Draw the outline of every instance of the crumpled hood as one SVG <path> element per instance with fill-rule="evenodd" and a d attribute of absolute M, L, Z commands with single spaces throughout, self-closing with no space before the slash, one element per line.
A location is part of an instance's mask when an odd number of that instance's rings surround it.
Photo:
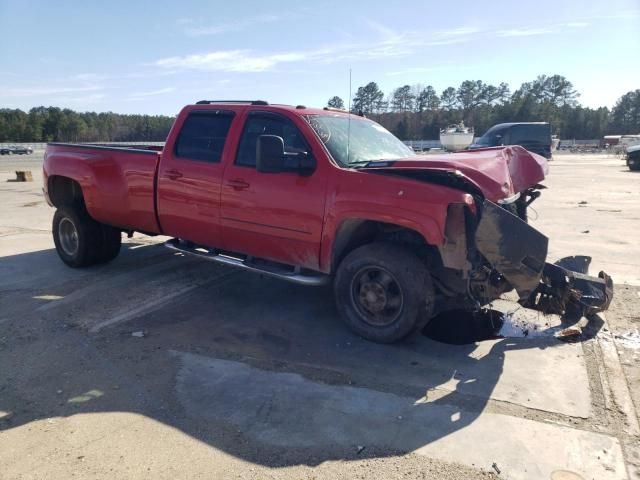
<path fill-rule="evenodd" d="M 421 155 L 395 161 L 392 165 L 381 166 L 379 170 L 403 172 L 405 177 L 411 170 L 424 171 L 451 172 L 473 184 L 484 194 L 485 198 L 494 202 L 512 196 L 537 184 L 543 180 L 548 172 L 548 163 L 544 157 L 530 152 L 519 146 L 508 146 L 481 149 L 449 154 Z M 378 167 L 370 167 L 366 170 L 378 170 Z"/>

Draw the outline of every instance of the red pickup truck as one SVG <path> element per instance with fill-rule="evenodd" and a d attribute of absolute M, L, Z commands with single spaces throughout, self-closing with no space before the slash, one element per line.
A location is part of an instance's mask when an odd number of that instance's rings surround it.
<path fill-rule="evenodd" d="M 363 337 L 384 343 L 401 339 L 443 310 L 458 308 L 476 309 L 515 287 L 524 306 L 561 314 L 571 309 L 591 312 L 606 309 L 613 294 L 609 276 L 587 277 L 589 257 L 570 257 L 554 264 L 546 262 L 548 239 L 526 223 L 526 207 L 538 196 L 548 167 L 546 160 L 517 146 L 489 148 L 453 154 L 417 155 L 376 122 L 342 111 L 270 104 L 263 101 L 200 101 L 181 110 L 163 148 L 151 146 L 116 147 L 103 145 L 49 143 L 44 158 L 44 190 L 48 203 L 57 208 L 53 221 L 53 236 L 58 254 L 68 266 L 83 267 L 112 260 L 119 254 L 122 232 L 172 236 L 168 248 L 311 286 L 333 281 L 338 309 L 348 326 Z"/>

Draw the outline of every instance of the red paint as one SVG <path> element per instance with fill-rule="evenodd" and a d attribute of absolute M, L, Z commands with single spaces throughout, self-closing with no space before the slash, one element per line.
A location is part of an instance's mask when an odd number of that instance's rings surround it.
<path fill-rule="evenodd" d="M 151 233 L 160 233 L 193 241 L 197 243 L 309 268 L 328 273 L 331 269 L 332 250 L 337 231 L 344 221 L 352 219 L 374 220 L 401 225 L 419 232 L 430 244 L 438 246 L 443 243 L 447 209 L 450 203 L 465 203 L 469 195 L 456 189 L 402 177 L 377 174 L 370 170 L 343 168 L 336 164 L 302 115 L 328 113 L 318 109 L 298 109 L 288 106 L 191 105 L 184 108 L 175 122 L 162 152 L 146 153 L 124 149 L 105 149 L 49 144 L 44 165 L 46 192 L 49 187 L 48 176 L 59 175 L 75 180 L 80 184 L 89 212 L 96 220 L 119 227 Z M 404 170 L 456 171 L 478 187 L 489 200 L 496 201 L 522 191 L 540 182 L 547 172 L 546 160 L 519 147 L 498 147 L 451 154 L 418 156 L 396 161 L 391 169 Z M 256 169 L 233 164 L 247 113 L 252 110 L 276 112 L 289 118 L 303 134 L 318 165 L 312 176 L 301 176 L 296 173 L 260 174 Z M 235 112 L 219 164 L 175 159 L 173 147 L 186 116 L 193 110 L 220 110 Z"/>

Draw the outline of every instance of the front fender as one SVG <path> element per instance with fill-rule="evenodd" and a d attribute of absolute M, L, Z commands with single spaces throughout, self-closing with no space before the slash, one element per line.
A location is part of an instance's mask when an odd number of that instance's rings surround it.
<path fill-rule="evenodd" d="M 375 214 L 365 210 L 346 212 L 338 217 L 330 217 L 325 223 L 321 242 L 320 257 L 320 270 L 325 273 L 331 273 L 333 260 L 333 254 L 337 239 L 343 227 L 351 222 L 374 221 L 398 226 L 417 232 L 428 244 L 435 245 L 443 244 L 443 225 L 446 218 L 446 211 L 442 212 L 443 216 L 438 215 L 436 218 L 422 214 L 418 219 L 400 210 L 390 209 L 383 213 Z"/>

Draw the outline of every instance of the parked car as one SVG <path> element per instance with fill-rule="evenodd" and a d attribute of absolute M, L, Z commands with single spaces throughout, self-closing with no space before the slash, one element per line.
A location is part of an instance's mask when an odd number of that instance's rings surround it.
<path fill-rule="evenodd" d="M 29 147 L 21 146 L 17 146 L 13 148 L 13 153 L 16 154 L 23 155 L 27 154 L 31 154 L 33 153 L 33 149 Z"/>
<path fill-rule="evenodd" d="M 13 154 L 18 154 L 20 155 L 25 154 L 29 154 L 33 153 L 33 149 L 29 147 L 19 146 L 8 146 L 0 148 L 0 154 L 4 155 Z"/>
<path fill-rule="evenodd" d="M 202 101 L 182 108 L 163 147 L 115 147 L 50 143 L 46 149 L 44 163 L 44 189 L 47 202 L 56 208 L 52 230 L 56 249 L 63 262 L 72 267 L 84 267 L 113 260 L 121 248 L 121 232 L 174 236 L 165 246 L 186 254 L 307 285 L 320 285 L 332 281 L 338 310 L 348 326 L 362 337 L 379 342 L 395 342 L 419 328 L 440 311 L 455 308 L 477 309 L 515 288 L 525 306 L 539 310 L 562 312 L 572 307 L 596 312 L 607 308 L 613 293 L 611 279 L 603 273 L 597 278 L 587 276 L 588 257 L 573 257 L 558 264 L 546 263 L 548 239 L 526 223 L 526 208 L 538 196 L 548 167 L 546 159 L 517 146 L 426 156 L 417 155 L 378 123 L 346 112 L 269 104 L 263 101 L 243 102 Z"/>
<path fill-rule="evenodd" d="M 485 134 L 474 142 L 469 148 L 473 149 L 499 146 L 514 145 L 519 145 L 531 152 L 541 155 L 548 159 L 551 159 L 551 148 L 552 144 L 551 127 L 549 123 L 543 122 L 521 122 L 517 123 L 503 123 L 495 125 L 488 130 Z"/>
<path fill-rule="evenodd" d="M 632 171 L 640 171 L 640 144 L 636 144 L 627 148 L 626 161 L 628 168 Z"/>

